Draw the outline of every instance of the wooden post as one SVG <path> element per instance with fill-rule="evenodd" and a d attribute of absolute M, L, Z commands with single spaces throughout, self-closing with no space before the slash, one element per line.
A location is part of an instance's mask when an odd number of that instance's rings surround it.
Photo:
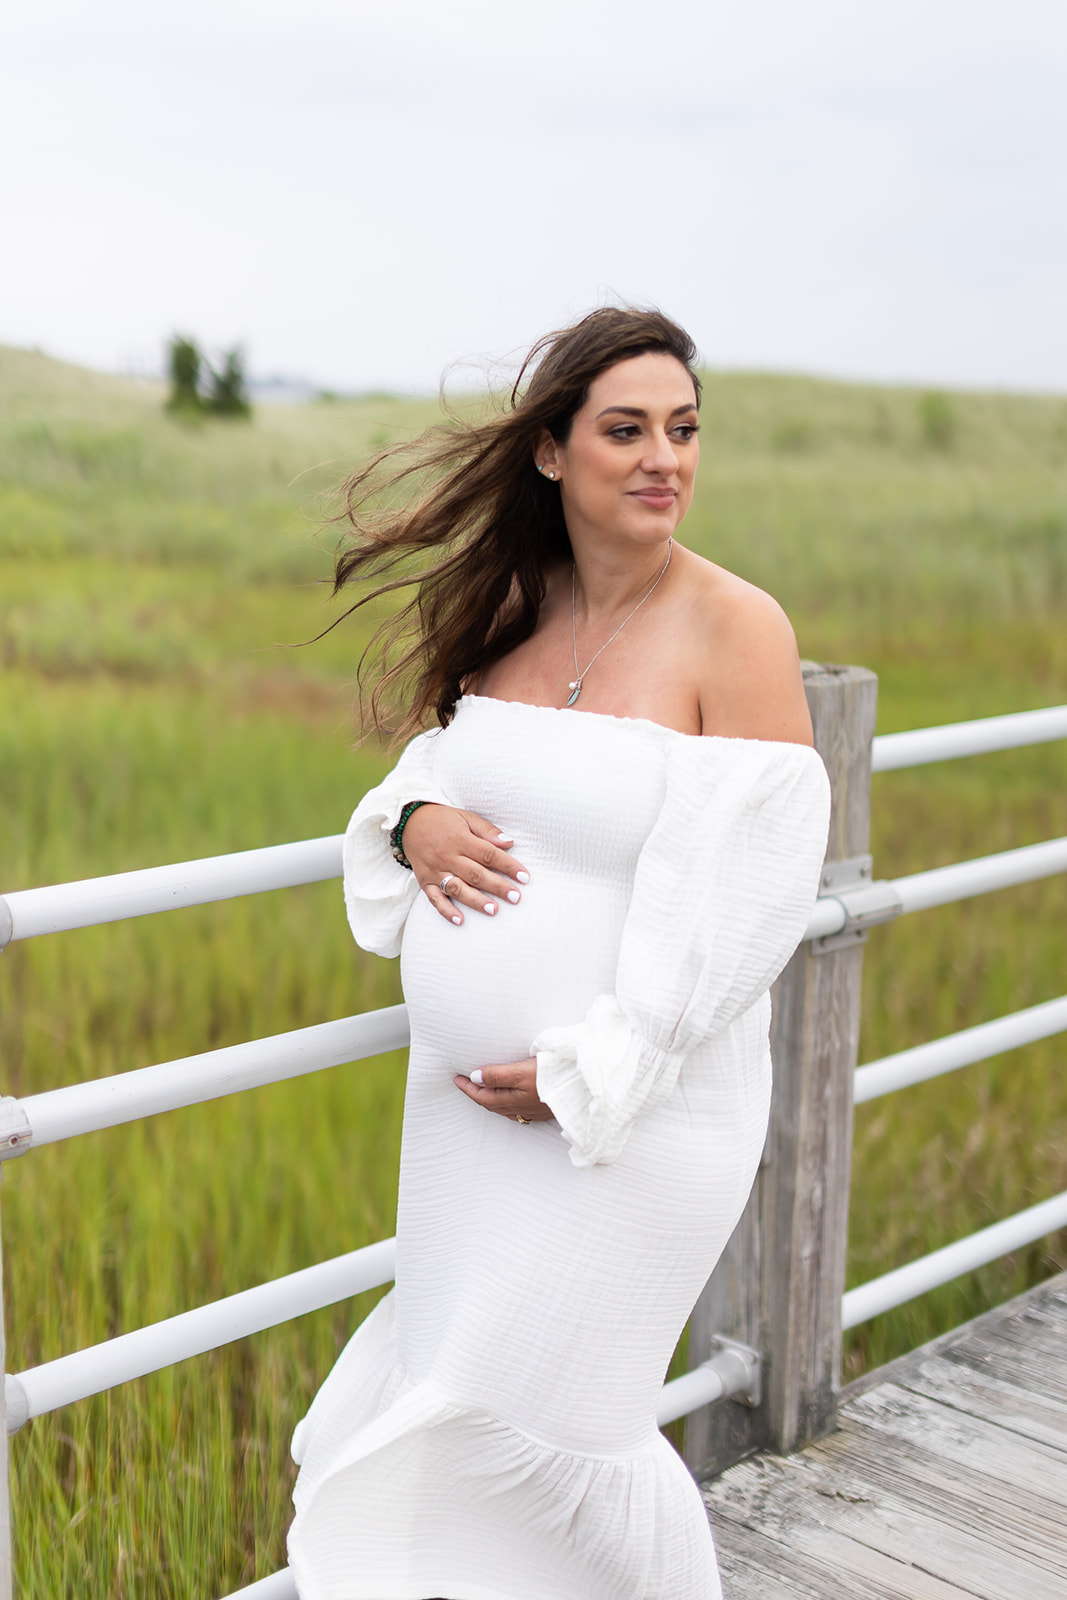
<path fill-rule="evenodd" d="M 852 1080 L 857 1061 L 863 943 L 817 955 L 805 941 L 774 987 L 771 1035 L 774 1086 L 768 1142 L 749 1204 L 690 1319 L 690 1366 L 696 1366 L 710 1355 L 716 1333 L 756 1347 L 763 1357 L 762 1403 L 751 1409 L 729 1400 L 703 1409 L 687 1419 L 685 1457 L 696 1476 L 711 1476 L 759 1448 L 787 1452 L 834 1429 L 840 1374 L 840 1305 L 845 1279 L 852 1115 Z M 816 744 L 830 775 L 833 799 L 827 862 L 843 861 L 868 851 L 871 741 L 875 725 L 877 680 L 866 668 L 803 664 Z"/>

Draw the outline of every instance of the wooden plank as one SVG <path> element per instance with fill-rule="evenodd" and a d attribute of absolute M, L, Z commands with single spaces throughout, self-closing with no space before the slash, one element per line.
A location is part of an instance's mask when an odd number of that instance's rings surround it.
<path fill-rule="evenodd" d="M 1062 1378 L 1065 1371 L 1065 1345 L 1067 1341 L 1067 1324 L 1043 1317 L 1019 1318 L 1009 1323 L 997 1325 L 986 1330 L 976 1331 L 967 1341 L 961 1341 L 959 1348 L 981 1347 L 1009 1352 L 1017 1350 L 1043 1358 Z"/>
<path fill-rule="evenodd" d="M 947 1583 L 951 1582 L 985 1600 L 1064 1600 L 1064 1576 L 1044 1570 L 1034 1561 L 1003 1548 L 973 1532 L 964 1532 L 930 1514 L 924 1514 L 886 1498 L 875 1507 L 852 1500 L 830 1500 L 832 1510 L 819 1526 L 829 1526 L 855 1543 Z"/>
<path fill-rule="evenodd" d="M 904 1463 L 909 1449 L 917 1445 L 936 1453 L 967 1472 L 984 1472 L 997 1481 L 1014 1484 L 1067 1508 L 1067 1480 L 1063 1452 L 1037 1440 L 1024 1441 L 991 1423 L 953 1411 L 897 1385 L 884 1385 L 850 1402 L 846 1416 L 875 1429 L 887 1440 L 886 1449 L 896 1452 Z"/>
<path fill-rule="evenodd" d="M 964 1535 L 976 1530 L 996 1546 L 1067 1580 L 1067 1543 L 1062 1505 L 981 1472 L 961 1473 L 956 1465 L 913 1444 L 905 1458 L 886 1450 L 883 1436 L 849 1426 L 841 1433 L 805 1451 L 804 1466 L 810 1475 L 803 1480 L 809 1493 L 866 1496 L 873 1504 L 935 1515 L 938 1522 Z"/>
<path fill-rule="evenodd" d="M 756 1409 L 727 1404 L 702 1409 L 687 1420 L 685 1456 L 697 1475 L 717 1471 L 764 1445 L 787 1451 L 830 1430 L 835 1422 L 840 1360 L 840 1300 L 844 1285 L 852 1115 L 852 1081 L 857 1055 L 862 948 L 858 939 L 853 947 L 817 957 L 803 944 L 773 991 L 771 1043 L 774 1062 L 774 1094 L 765 1156 L 747 1210 L 690 1319 L 689 1350 L 693 1366 L 707 1358 L 716 1333 L 759 1347 L 764 1357 L 763 1403 Z M 869 834 L 870 747 L 876 712 L 877 680 L 864 668 L 805 665 L 805 685 L 818 749 L 829 771 L 833 795 L 827 861 L 838 861 L 866 853 Z"/>
<path fill-rule="evenodd" d="M 985 1337 L 1000 1338 L 1002 1329 L 1012 1327 L 1021 1313 L 1026 1311 L 1041 1317 L 1052 1317 L 1057 1324 L 1061 1317 L 1067 1320 L 1067 1273 L 1063 1273 L 929 1342 L 918 1350 L 909 1352 L 880 1368 L 874 1369 L 855 1380 L 841 1392 L 841 1404 L 885 1382 L 896 1382 L 900 1373 L 906 1373 L 918 1355 L 946 1355 Z M 1007 1349 L 1018 1342 L 1017 1335 L 1007 1331 L 999 1348 Z M 1067 1356 L 1067 1349 L 1060 1349 L 1056 1365 L 1061 1369 Z"/>
<path fill-rule="evenodd" d="M 1067 1403 L 1067 1372 L 1045 1353 L 1032 1351 L 1015 1343 L 1002 1343 L 993 1332 L 947 1352 L 946 1360 L 965 1369 L 995 1374 L 1005 1382 L 1039 1397 L 1047 1396 L 1059 1405 Z M 909 1380 L 906 1374 L 899 1380 L 905 1387 Z"/>
<path fill-rule="evenodd" d="M 924 1395 L 951 1408 L 986 1420 L 1024 1437 L 1038 1439 L 1053 1447 L 1067 1451 L 1067 1399 L 1020 1385 L 1004 1376 L 1002 1367 L 961 1359 L 965 1351 L 962 1346 L 955 1354 L 955 1359 L 935 1357 L 919 1362 L 899 1384 L 910 1392 Z"/>
<path fill-rule="evenodd" d="M 764 1563 L 788 1585 L 794 1565 L 810 1583 L 817 1574 L 826 1574 L 825 1600 L 838 1600 L 838 1596 L 892 1596 L 896 1600 L 958 1600 L 989 1599 L 985 1591 L 964 1585 L 960 1579 L 926 1571 L 910 1559 L 878 1548 L 877 1543 L 844 1532 L 827 1510 L 833 1503 L 814 1494 L 796 1493 L 790 1470 L 792 1462 L 784 1463 L 771 1457 L 740 1464 L 704 1490 L 720 1551 L 737 1552 L 751 1564 Z"/>
<path fill-rule="evenodd" d="M 838 1435 L 769 1470 L 765 1461 L 746 1463 L 706 1490 L 722 1527 L 738 1521 L 791 1550 L 812 1553 L 823 1547 L 828 1531 L 849 1542 L 838 1555 L 858 1577 L 886 1569 L 877 1563 L 872 1570 L 870 1552 L 986 1600 L 1064 1600 L 1067 1554 L 1063 1547 L 1061 1511 L 1049 1505 L 1045 1519 L 1025 1513 L 1023 1499 L 1013 1520 L 1008 1512 L 990 1521 L 977 1505 L 942 1475 L 940 1484 L 908 1486 L 908 1467 L 886 1459 L 884 1450 L 862 1464 Z M 902 1591 L 927 1590 L 909 1576 Z"/>
<path fill-rule="evenodd" d="M 728 1519 L 713 1523 L 726 1600 L 974 1600 L 971 1592 L 895 1564 L 874 1573 L 867 1553 L 860 1553 L 859 1574 L 852 1570 L 839 1545 L 828 1539 L 827 1560 L 789 1548 Z"/>

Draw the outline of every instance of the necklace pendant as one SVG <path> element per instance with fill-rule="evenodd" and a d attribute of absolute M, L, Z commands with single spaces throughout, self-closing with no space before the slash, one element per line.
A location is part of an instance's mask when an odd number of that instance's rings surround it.
<path fill-rule="evenodd" d="M 582 681 L 580 678 L 569 685 L 572 692 L 566 704 L 568 708 L 572 707 L 578 699 L 582 689 Z"/>

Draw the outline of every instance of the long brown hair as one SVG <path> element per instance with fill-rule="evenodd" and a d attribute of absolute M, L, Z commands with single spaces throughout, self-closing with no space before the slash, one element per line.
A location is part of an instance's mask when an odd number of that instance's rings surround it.
<path fill-rule="evenodd" d="M 377 597 L 414 584 L 417 593 L 378 628 L 359 665 L 361 689 L 370 657 L 379 668 L 369 701 L 370 718 L 380 732 L 386 720 L 399 738 L 411 735 L 435 716 L 442 727 L 449 722 L 467 681 L 532 635 L 546 591 L 548 568 L 572 553 L 557 486 L 537 473 L 533 453 L 545 430 L 562 445 L 595 377 L 616 363 L 647 352 L 669 353 L 686 367 L 700 402 L 696 347 L 686 331 L 658 311 L 608 307 L 595 310 L 570 327 L 545 335 L 529 352 L 502 410 L 479 423 L 455 419 L 431 429 L 412 443 L 392 447 L 376 455 L 343 484 L 343 517 L 355 531 L 336 558 L 333 594 L 357 577 L 381 579 L 338 619 L 338 623 Z M 431 565 L 412 564 L 414 552 L 441 551 Z M 398 507 L 398 489 L 410 490 L 414 479 L 416 494 Z"/>

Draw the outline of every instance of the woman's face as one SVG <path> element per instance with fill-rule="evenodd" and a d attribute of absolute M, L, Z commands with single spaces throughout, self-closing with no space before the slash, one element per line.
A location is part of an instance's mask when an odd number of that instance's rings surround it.
<path fill-rule="evenodd" d="M 585 403 L 574 417 L 570 437 L 561 447 L 546 434 L 537 453 L 538 463 L 555 472 L 568 529 L 573 539 L 613 537 L 642 544 L 659 543 L 674 533 L 690 506 L 699 456 L 698 417 L 693 382 L 684 366 L 672 355 L 650 351 L 612 366 L 593 380 Z"/>

